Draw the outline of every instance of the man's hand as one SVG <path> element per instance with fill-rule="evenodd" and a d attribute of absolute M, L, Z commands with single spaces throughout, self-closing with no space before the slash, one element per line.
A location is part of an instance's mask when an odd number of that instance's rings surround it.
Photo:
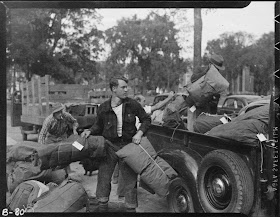
<path fill-rule="evenodd" d="M 88 138 L 91 133 L 91 131 L 86 129 L 87 130 L 85 130 L 81 133 L 81 137 L 83 137 Z"/>
<path fill-rule="evenodd" d="M 74 135 L 78 135 L 77 128 L 73 127 L 73 133 Z"/>
<path fill-rule="evenodd" d="M 133 137 L 132 140 L 132 142 L 136 144 L 140 144 L 143 133 L 140 129 Z"/>

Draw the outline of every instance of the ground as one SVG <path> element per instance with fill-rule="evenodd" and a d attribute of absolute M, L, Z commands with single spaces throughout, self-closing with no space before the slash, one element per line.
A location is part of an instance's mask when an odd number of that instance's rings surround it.
<path fill-rule="evenodd" d="M 151 194 L 145 190 L 139 187 L 138 190 L 138 202 L 139 206 L 136 210 L 137 213 L 143 213 L 154 212 L 152 213 L 168 212 L 168 207 L 167 203 L 166 198 L 162 198 L 156 195 Z M 70 175 L 80 180 L 90 198 L 94 198 L 95 196 L 96 185 L 98 172 L 97 171 L 93 172 L 92 176 L 87 176 L 83 175 L 85 171 L 82 166 L 79 162 L 75 162 L 70 165 L 70 169 L 74 172 Z M 11 127 L 10 108 L 10 100 L 7 103 L 7 121 L 6 125 L 7 129 L 7 145 L 13 145 L 19 142 L 23 142 L 22 137 L 20 130 L 20 127 Z M 112 189 L 111 193 L 110 198 L 111 203 L 109 205 L 110 211 L 115 212 L 122 212 L 124 206 L 122 201 L 118 201 L 118 197 L 116 196 L 117 184 L 112 184 Z M 33 141 L 37 141 L 37 135 L 28 135 L 28 140 Z M 84 213 L 85 208 L 79 211 Z"/>

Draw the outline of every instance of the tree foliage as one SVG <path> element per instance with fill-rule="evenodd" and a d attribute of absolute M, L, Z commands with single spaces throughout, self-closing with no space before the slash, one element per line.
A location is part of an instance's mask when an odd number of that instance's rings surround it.
<path fill-rule="evenodd" d="M 171 88 L 176 79 L 178 80 L 178 75 L 182 72 L 177 63 L 180 62 L 179 54 L 180 48 L 176 40 L 176 34 L 178 30 L 174 29 L 175 24 L 169 20 L 169 16 L 165 15 L 161 16 L 152 12 L 144 19 L 138 19 L 136 15 L 131 18 L 124 18 L 118 22 L 117 26 L 112 27 L 105 32 L 107 37 L 106 41 L 111 47 L 111 51 L 109 60 L 115 64 L 122 64 L 127 65 L 126 69 L 131 78 L 139 78 L 143 87 L 143 92 L 145 92 L 148 86 L 155 89 L 157 86 L 166 88 Z"/>
<path fill-rule="evenodd" d="M 75 79 L 75 75 L 79 72 L 83 73 L 86 78 L 91 78 L 94 73 L 97 73 L 95 69 L 95 60 L 102 48 L 98 41 L 103 38 L 102 32 L 96 29 L 95 23 L 100 19 L 94 9 L 10 9 L 8 12 L 7 26 L 8 34 L 7 38 L 8 64 L 18 64 L 26 74 L 26 78 L 30 79 L 33 74 L 43 75 L 48 74 L 52 75 L 55 79 L 67 82 L 73 83 Z"/>
<path fill-rule="evenodd" d="M 253 40 L 253 36 L 244 32 L 238 32 L 234 33 L 224 33 L 217 39 L 208 42 L 207 45 L 206 49 L 206 53 L 212 54 L 215 53 L 223 56 L 224 60 L 224 64 L 226 68 L 222 73 L 224 77 L 225 76 L 227 80 L 232 81 L 232 77 L 234 80 L 242 70 L 243 66 L 240 61 L 241 56 L 244 54 L 244 49 L 248 46 L 249 46 L 252 40 Z M 230 88 L 230 91 L 232 86 L 230 82 L 230 85 L 229 90 Z"/>
<path fill-rule="evenodd" d="M 221 35 L 219 39 L 212 40 L 207 43 L 206 51 L 211 54 L 215 53 L 219 54 L 223 56 L 225 61 L 225 66 L 226 68 L 223 74 L 230 82 L 233 77 L 235 79 L 241 72 L 244 66 L 249 66 L 251 72 L 254 76 L 254 84 L 255 92 L 259 94 L 266 94 L 271 87 L 272 83 L 272 79 L 270 75 L 272 75 L 274 66 L 273 46 L 274 42 L 274 33 L 264 34 L 259 40 L 255 41 L 253 36 L 245 32 L 238 32 L 236 33 L 225 33 Z M 204 60 L 206 59 L 204 56 Z"/>
<path fill-rule="evenodd" d="M 244 54 L 240 59 L 240 64 L 243 65 L 249 66 L 250 70 L 254 75 L 254 91 L 260 95 L 265 95 L 268 91 L 272 90 L 274 80 L 273 72 L 275 71 L 274 62 L 274 32 L 269 33 L 265 34 L 253 44 L 245 49 Z"/>

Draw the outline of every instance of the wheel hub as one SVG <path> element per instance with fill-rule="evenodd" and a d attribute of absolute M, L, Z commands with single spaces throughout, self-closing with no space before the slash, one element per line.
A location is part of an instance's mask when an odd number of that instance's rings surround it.
<path fill-rule="evenodd" d="M 231 198 L 231 194 L 232 188 L 227 174 L 226 173 L 222 168 L 218 167 L 211 167 L 207 172 L 205 178 L 205 188 L 208 200 L 212 205 L 214 207 L 219 210 L 222 210 L 226 208 L 230 202 Z"/>
<path fill-rule="evenodd" d="M 185 195 L 185 192 L 180 192 L 177 197 L 176 200 L 177 198 L 177 207 L 178 207 L 180 212 L 184 212 L 188 211 L 188 206 L 189 200 L 187 195 Z"/>
<path fill-rule="evenodd" d="M 212 183 L 215 196 L 220 197 L 224 195 L 225 191 L 225 183 L 219 178 L 215 178 Z"/>

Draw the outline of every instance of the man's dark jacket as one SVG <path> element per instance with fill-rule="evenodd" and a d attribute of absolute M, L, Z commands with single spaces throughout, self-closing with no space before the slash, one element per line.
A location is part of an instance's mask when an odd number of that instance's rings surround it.
<path fill-rule="evenodd" d="M 147 131 L 151 123 L 151 119 L 150 117 L 139 103 L 133 99 L 129 98 L 123 99 L 122 110 L 122 117 L 123 121 L 122 130 L 122 140 L 130 142 L 135 134 L 137 130 L 135 126 L 136 116 L 140 119 L 141 125 L 139 129 L 144 133 Z M 92 135 L 102 135 L 106 139 L 112 142 L 117 141 L 119 137 L 117 133 L 117 117 L 111 106 L 111 97 L 110 99 L 101 104 L 97 112 L 97 119 L 93 126 L 90 129 Z"/>

